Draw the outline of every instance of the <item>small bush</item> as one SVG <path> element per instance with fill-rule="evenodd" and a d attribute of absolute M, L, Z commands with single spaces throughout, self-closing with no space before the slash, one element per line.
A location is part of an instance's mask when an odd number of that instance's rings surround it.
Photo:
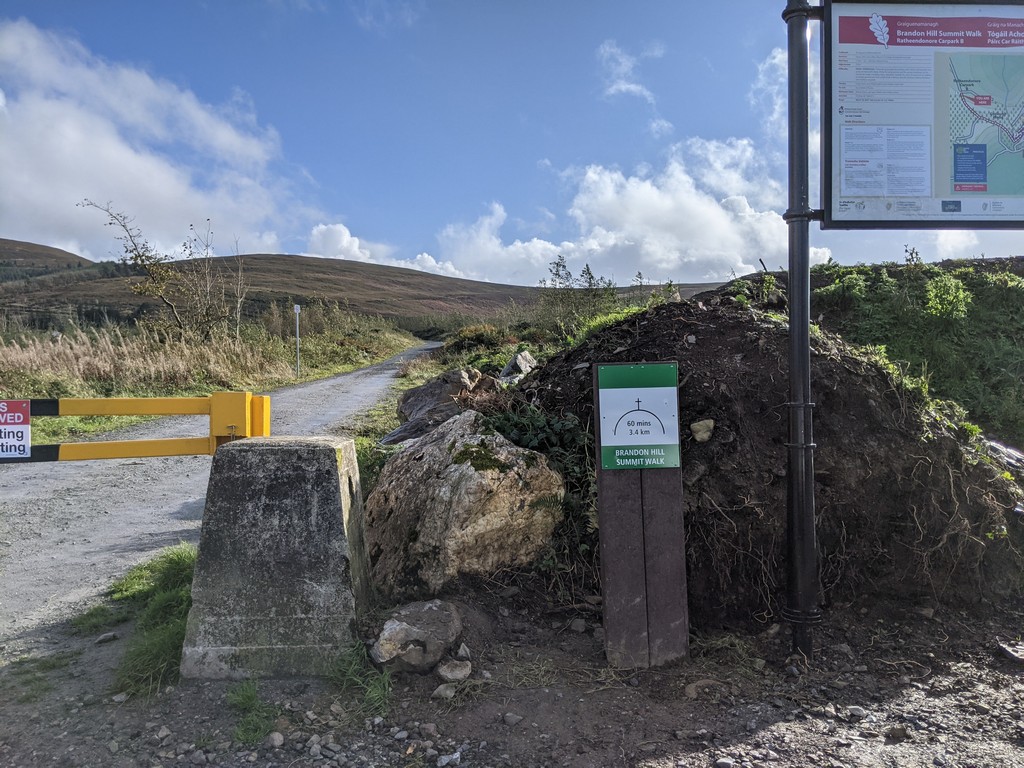
<path fill-rule="evenodd" d="M 820 302 L 822 306 L 843 309 L 850 309 L 861 303 L 867 296 L 868 290 L 867 281 L 863 275 L 856 273 L 850 273 L 836 279 L 833 284 L 814 290 L 813 294 L 816 301 Z"/>
<path fill-rule="evenodd" d="M 973 297 L 960 280 L 949 274 L 943 273 L 928 281 L 926 288 L 926 298 L 925 311 L 930 315 L 947 320 L 958 320 L 965 317 Z"/>

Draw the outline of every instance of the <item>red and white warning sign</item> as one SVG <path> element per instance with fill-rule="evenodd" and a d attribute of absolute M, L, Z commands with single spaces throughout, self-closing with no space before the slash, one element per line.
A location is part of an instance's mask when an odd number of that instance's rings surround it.
<path fill-rule="evenodd" d="M 17 458 L 31 456 L 30 400 L 0 400 L 0 458 Z"/>

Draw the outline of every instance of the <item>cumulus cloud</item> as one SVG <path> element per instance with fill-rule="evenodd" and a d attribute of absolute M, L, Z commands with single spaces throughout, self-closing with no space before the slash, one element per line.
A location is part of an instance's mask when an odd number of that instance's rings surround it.
<path fill-rule="evenodd" d="M 308 249 L 308 254 L 328 258 L 335 258 L 359 261 L 371 261 L 372 256 L 368 248 L 361 245 L 359 238 L 353 236 L 345 225 L 340 223 L 328 225 L 319 224 L 314 227 L 309 238 Z"/>
<path fill-rule="evenodd" d="M 740 141 L 734 145 L 729 159 L 721 161 L 721 168 L 735 168 L 732 177 L 708 181 L 714 174 L 706 143 L 690 143 L 678 146 L 663 168 L 656 173 L 646 168 L 632 174 L 598 164 L 575 172 L 576 191 L 568 212 L 575 227 L 575 236 L 556 242 L 536 238 L 506 242 L 501 235 L 507 216 L 503 205 L 495 203 L 472 224 L 449 224 L 438 236 L 440 259 L 467 277 L 530 285 L 548 277 L 549 264 L 562 254 L 575 274 L 587 263 L 598 274 L 627 285 L 638 270 L 651 279 L 690 282 L 717 281 L 758 270 L 761 257 L 772 269 L 788 260 L 787 229 L 781 215 L 764 203 L 778 196 L 778 186 L 766 193 L 757 189 L 759 175 L 764 173 Z M 816 253 L 817 260 L 825 260 L 827 252 Z"/>
<path fill-rule="evenodd" d="M 968 230 L 939 230 L 933 234 L 936 259 L 941 260 L 961 257 L 966 253 L 970 253 L 979 245 L 979 239 L 976 232 Z"/>
<path fill-rule="evenodd" d="M 346 225 L 339 223 L 333 224 L 317 224 L 311 231 L 304 255 L 372 263 L 381 265 L 408 268 L 453 277 L 467 277 L 449 261 L 439 261 L 427 253 L 421 253 L 411 259 L 402 259 L 394 257 L 394 248 L 389 245 L 371 242 L 353 235 Z"/>
<path fill-rule="evenodd" d="M 239 91 L 224 105 L 203 104 L 192 92 L 129 65 L 111 63 L 91 54 L 77 41 L 21 21 L 0 21 L 0 78 L 5 96 L 0 115 L 0 167 L 4 168 L 5 183 L 0 186 L 0 226 L 7 237 L 49 244 L 75 244 L 79 254 L 93 258 L 109 257 L 112 237 L 95 211 L 75 208 L 86 197 L 132 214 L 146 212 L 136 222 L 153 245 L 169 252 L 182 240 L 190 223 L 212 219 L 216 245 L 225 252 L 237 237 L 239 248 L 250 251 L 279 245 L 275 231 L 289 219 L 311 215 L 289 197 L 289 181 L 274 173 L 273 164 L 280 159 L 280 141 L 273 128 L 260 125 L 248 96 Z"/>

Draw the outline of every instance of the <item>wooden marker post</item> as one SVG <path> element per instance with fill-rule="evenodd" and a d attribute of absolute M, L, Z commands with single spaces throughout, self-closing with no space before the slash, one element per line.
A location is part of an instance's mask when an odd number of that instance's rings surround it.
<path fill-rule="evenodd" d="M 677 363 L 601 364 L 595 367 L 595 391 L 598 504 L 606 656 L 610 665 L 620 668 L 645 668 L 670 662 L 688 655 L 689 635 L 678 416 Z"/>

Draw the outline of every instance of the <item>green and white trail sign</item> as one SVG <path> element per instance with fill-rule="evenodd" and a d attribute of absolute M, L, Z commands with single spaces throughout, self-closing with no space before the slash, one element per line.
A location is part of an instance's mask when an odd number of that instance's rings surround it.
<path fill-rule="evenodd" d="M 600 416 L 600 452 L 602 469 L 634 469 L 676 468 L 680 466 L 677 381 L 679 367 L 674 363 L 617 364 L 599 365 L 597 372 L 598 400 Z"/>

